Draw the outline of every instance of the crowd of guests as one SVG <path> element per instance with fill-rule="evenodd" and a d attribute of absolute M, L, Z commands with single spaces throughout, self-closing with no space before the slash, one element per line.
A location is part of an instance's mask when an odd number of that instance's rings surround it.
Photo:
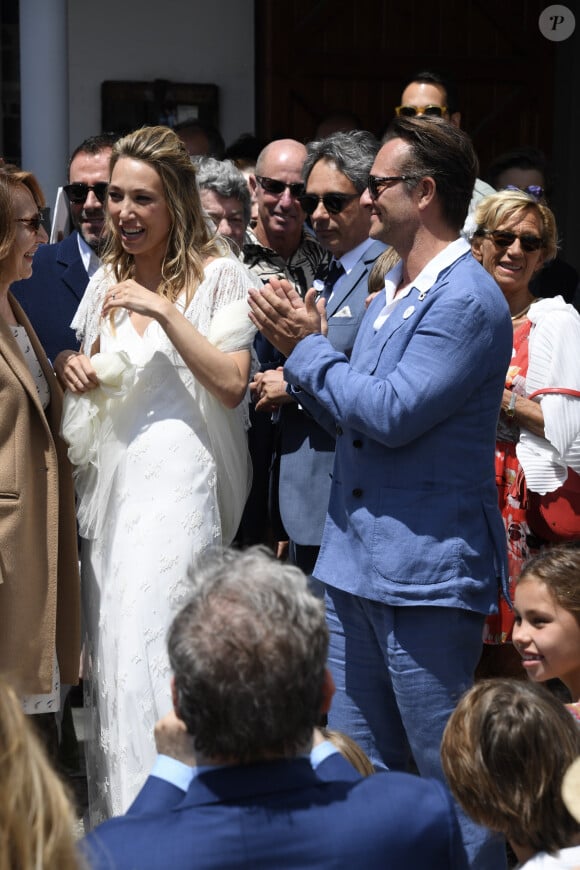
<path fill-rule="evenodd" d="M 0 165 L 0 390 L 5 410 L 0 425 L 0 614 L 0 707 L 7 783 L 20 774 L 34 821 L 28 846 L 23 841 L 18 802 L 6 804 L 4 866 L 41 866 L 238 867 L 241 848 L 250 866 L 404 866 L 505 868 L 506 841 L 525 868 L 580 865 L 580 827 L 561 795 L 562 779 L 578 752 L 580 683 L 580 458 L 580 321 L 566 264 L 547 270 L 557 259 L 557 223 L 546 201 L 546 167 L 526 148 L 497 160 L 484 184 L 450 84 L 433 73 L 419 73 L 407 86 L 381 143 L 366 130 L 330 130 L 307 144 L 280 138 L 238 159 L 209 128 L 146 127 L 123 136 L 94 136 L 74 150 L 64 191 L 73 232 L 50 246 L 43 224 L 44 195 L 31 172 Z M 58 757 L 57 715 L 69 687 L 78 681 L 81 650 L 88 737 L 89 835 L 80 852 L 72 845 L 68 801 L 37 744 Z M 570 694 L 568 707 L 534 683 L 560 679 Z M 550 733 L 558 734 L 559 754 L 551 753 Z"/>

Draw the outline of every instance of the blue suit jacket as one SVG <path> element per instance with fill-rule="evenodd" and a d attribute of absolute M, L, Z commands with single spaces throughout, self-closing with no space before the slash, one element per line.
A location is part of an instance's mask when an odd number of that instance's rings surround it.
<path fill-rule="evenodd" d="M 70 325 L 87 286 L 89 279 L 81 258 L 78 246 L 78 235 L 75 231 L 60 243 L 49 245 L 41 245 L 34 256 L 32 275 L 29 279 L 12 284 L 11 290 L 20 303 L 31 322 L 49 359 L 53 361 L 63 349 L 78 349 L 79 343 Z"/>
<path fill-rule="evenodd" d="M 307 758 L 215 769 L 195 777 L 184 799 L 176 805 L 141 814 L 132 814 L 106 822 L 86 838 L 84 845 L 92 870 L 166 870 L 225 870 L 229 868 L 276 869 L 322 868 L 379 870 L 408 870 L 412 867 L 428 867 L 432 870 L 467 867 L 454 810 L 449 795 L 440 783 L 400 773 L 383 773 L 354 782 L 345 780 L 323 781 L 312 769 Z"/>
<path fill-rule="evenodd" d="M 299 343 L 285 364 L 286 380 L 302 389 L 301 400 L 312 412 L 335 424 L 338 437 L 329 508 L 314 576 L 328 584 L 363 597 L 393 605 L 426 604 L 457 607 L 487 614 L 497 602 L 497 577 L 506 578 L 506 538 L 499 512 L 494 467 L 495 432 L 505 375 L 511 356 L 513 335 L 507 304 L 497 285 L 469 252 L 440 272 L 435 284 L 424 294 L 413 288 L 376 333 L 373 324 L 385 303 L 383 293 L 372 302 L 358 333 L 350 362 L 321 335 L 311 335 Z"/>
<path fill-rule="evenodd" d="M 295 404 L 281 406 L 281 427 L 279 444 L 280 466 L 278 489 L 279 512 L 285 529 L 291 539 L 301 545 L 320 545 L 329 500 L 334 459 L 335 438 L 319 425 L 310 414 Z M 368 294 L 368 277 L 376 258 L 387 248 L 382 242 L 374 241 L 348 275 L 341 280 L 340 287 L 332 296 L 327 306 L 328 326 L 328 339 L 335 349 L 350 356 L 359 327 L 365 312 L 365 300 Z M 350 309 L 350 315 L 338 314 Z"/>

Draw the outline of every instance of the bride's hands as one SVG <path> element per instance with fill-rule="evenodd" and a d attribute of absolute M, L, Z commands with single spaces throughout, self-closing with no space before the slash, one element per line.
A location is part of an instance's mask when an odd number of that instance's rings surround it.
<path fill-rule="evenodd" d="M 160 320 L 172 306 L 169 300 L 145 288 L 133 279 L 128 279 L 115 285 L 108 290 L 104 298 L 102 316 L 107 317 L 113 310 L 122 309 L 155 319 Z"/>
<path fill-rule="evenodd" d="M 89 391 L 99 386 L 99 381 L 93 366 L 89 358 L 83 353 L 77 353 L 73 351 L 65 351 L 60 354 L 55 361 L 55 369 L 58 378 L 64 388 L 68 388 L 71 392 L 77 394 Z"/>

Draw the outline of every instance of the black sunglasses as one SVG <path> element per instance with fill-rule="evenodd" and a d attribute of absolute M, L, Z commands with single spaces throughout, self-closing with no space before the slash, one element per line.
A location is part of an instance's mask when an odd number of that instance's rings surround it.
<path fill-rule="evenodd" d="M 481 230 L 478 234 L 488 236 L 496 246 L 500 248 L 507 249 L 518 239 L 523 250 L 529 253 L 539 250 L 544 245 L 543 238 L 528 234 L 519 235 L 511 231 L 493 230 Z"/>
<path fill-rule="evenodd" d="M 391 184 L 402 181 L 416 180 L 417 176 L 408 175 L 392 176 L 386 176 L 382 177 L 370 174 L 369 173 L 367 185 L 369 193 L 372 199 L 376 200 L 387 187 Z"/>
<path fill-rule="evenodd" d="M 27 224 L 34 232 L 38 232 L 42 224 L 43 220 L 43 216 L 40 212 L 33 216 L 34 217 L 26 218 L 15 219 L 16 222 L 21 222 Z"/>
<path fill-rule="evenodd" d="M 105 201 L 108 187 L 108 182 L 98 182 L 93 185 L 89 185 L 82 182 L 76 182 L 64 186 L 63 189 L 68 198 L 70 203 L 79 204 L 84 203 L 88 197 L 89 191 L 93 191 L 95 196 L 102 205 Z"/>
<path fill-rule="evenodd" d="M 306 193 L 298 197 L 301 206 L 307 215 L 311 216 L 316 210 L 321 200 L 325 209 L 329 214 L 339 214 L 354 198 L 360 198 L 360 193 L 348 194 L 336 192 L 330 192 L 322 195 L 318 195 L 313 193 Z"/>
<path fill-rule="evenodd" d="M 292 197 L 297 198 L 301 196 L 304 192 L 304 183 L 300 182 L 290 183 L 286 183 L 281 180 L 256 175 L 256 180 L 267 193 L 274 195 L 282 195 L 287 188 L 288 188 Z"/>

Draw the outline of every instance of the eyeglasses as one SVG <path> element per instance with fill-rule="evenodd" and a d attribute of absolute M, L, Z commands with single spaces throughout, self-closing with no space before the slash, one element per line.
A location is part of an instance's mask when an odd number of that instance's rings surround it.
<path fill-rule="evenodd" d="M 321 200 L 326 211 L 330 214 L 338 214 L 343 211 L 348 204 L 355 198 L 360 198 L 360 193 L 348 194 L 336 192 L 331 192 L 321 195 L 307 193 L 298 197 L 302 208 L 307 215 L 311 216 L 315 212 Z"/>
<path fill-rule="evenodd" d="M 34 232 L 38 232 L 42 225 L 43 220 L 43 216 L 41 212 L 29 218 L 23 218 L 15 219 L 16 222 L 21 222 L 27 224 Z"/>
<path fill-rule="evenodd" d="M 490 238 L 495 245 L 500 248 L 506 249 L 512 245 L 516 239 L 519 239 L 521 247 L 524 251 L 529 253 L 537 251 L 544 246 L 544 242 L 542 238 L 528 234 L 519 235 L 513 232 L 505 230 L 488 230 L 482 229 L 475 234 L 478 235 L 484 235 Z"/>
<path fill-rule="evenodd" d="M 369 174 L 367 185 L 371 199 L 376 200 L 389 185 L 402 181 L 415 180 L 419 177 L 417 176 L 408 175 L 392 176 L 386 176 L 382 177 Z"/>
<path fill-rule="evenodd" d="M 439 105 L 432 104 L 423 107 L 410 105 L 397 106 L 395 110 L 398 117 L 414 117 L 422 115 L 437 117 L 441 117 L 448 112 L 448 107 Z"/>
<path fill-rule="evenodd" d="M 74 204 L 81 204 L 85 202 L 88 196 L 89 191 L 93 191 L 96 198 L 102 205 L 105 201 L 108 187 L 108 182 L 98 182 L 93 185 L 89 185 L 82 182 L 76 182 L 64 186 L 63 189 L 70 202 Z"/>
<path fill-rule="evenodd" d="M 521 191 L 526 193 L 531 196 L 538 201 L 543 198 L 544 192 L 544 188 L 538 185 L 529 185 L 525 188 L 521 188 L 515 185 L 507 185 L 504 189 L 508 190 Z"/>
<path fill-rule="evenodd" d="M 287 187 L 292 197 L 297 198 L 301 196 L 304 192 L 304 183 L 300 182 L 290 183 L 286 183 L 281 180 L 271 178 L 262 176 L 255 176 L 257 181 L 260 185 L 267 193 L 278 196 L 283 194 Z"/>

